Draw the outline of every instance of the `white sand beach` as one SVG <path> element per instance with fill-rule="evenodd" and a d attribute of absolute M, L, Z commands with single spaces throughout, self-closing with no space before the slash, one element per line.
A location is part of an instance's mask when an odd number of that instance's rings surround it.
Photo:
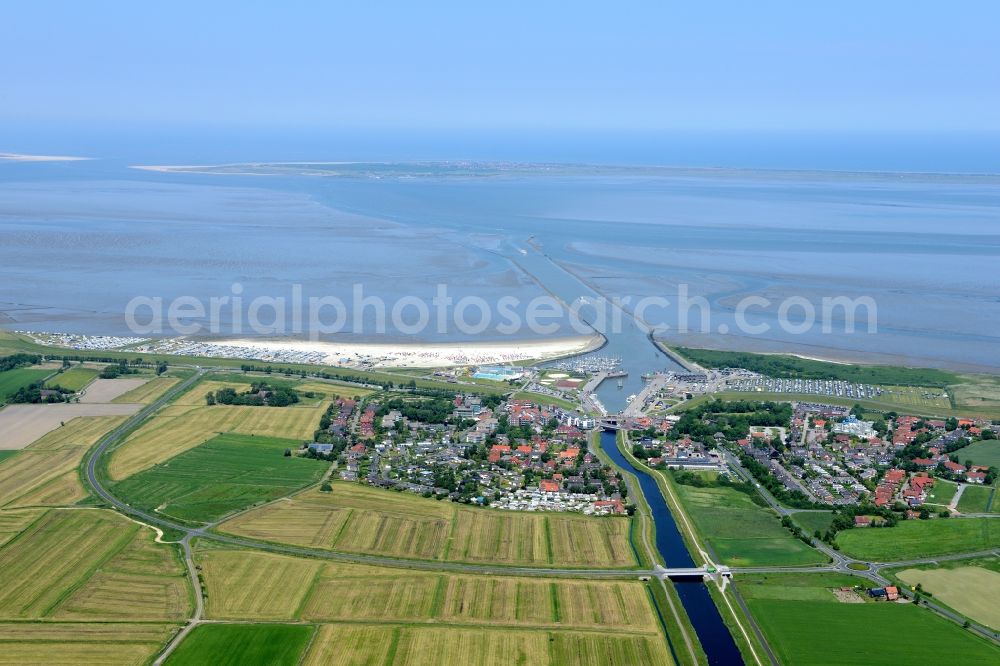
<path fill-rule="evenodd" d="M 238 339 L 201 341 L 179 339 L 155 344 L 155 352 L 253 359 L 277 362 L 307 362 L 349 367 L 400 367 L 433 368 L 506 363 L 529 360 L 543 360 L 591 351 L 600 347 L 604 341 L 601 335 L 525 340 L 451 343 L 365 343 L 294 340 Z"/>
<path fill-rule="evenodd" d="M 42 162 L 65 161 L 75 161 L 90 160 L 94 158 L 86 157 L 72 156 L 38 155 L 24 154 L 0 152 L 0 160 L 26 162 Z"/>

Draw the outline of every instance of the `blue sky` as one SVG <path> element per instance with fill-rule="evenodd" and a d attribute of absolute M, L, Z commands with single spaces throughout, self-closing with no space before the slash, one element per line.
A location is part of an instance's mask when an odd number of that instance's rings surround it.
<path fill-rule="evenodd" d="M 0 5 L 0 123 L 7 125 L 89 126 L 94 125 L 293 127 L 304 129 L 415 128 L 432 130 L 557 129 L 762 131 L 1000 131 L 1000 3 L 990 1 L 950 3 L 913 1 L 739 2 L 477 2 L 55 2 L 35 0 Z"/>

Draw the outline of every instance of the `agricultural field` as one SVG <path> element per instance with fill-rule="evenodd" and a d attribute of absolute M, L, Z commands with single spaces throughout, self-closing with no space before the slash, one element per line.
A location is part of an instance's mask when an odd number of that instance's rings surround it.
<path fill-rule="evenodd" d="M 275 499 L 319 480 L 328 467 L 326 463 L 310 459 L 283 455 L 286 449 L 299 447 L 300 441 L 266 437 L 229 434 L 218 436 L 162 463 L 119 482 L 112 487 L 113 492 L 133 506 L 190 522 L 210 522 L 236 510 Z"/>
<path fill-rule="evenodd" d="M 273 407 L 204 405 L 204 384 L 199 384 L 179 398 L 192 400 L 192 392 L 199 397 L 200 406 L 179 404 L 170 405 L 159 412 L 114 451 L 108 464 L 109 475 L 114 480 L 120 480 L 158 464 L 201 444 L 218 434 L 233 433 L 271 437 L 281 437 L 301 441 L 311 439 L 325 410 L 327 402 L 319 402 L 311 406 Z"/>
<path fill-rule="evenodd" d="M 94 380 L 86 389 L 79 399 L 80 403 L 111 403 L 121 396 L 140 388 L 149 381 L 150 377 L 141 375 L 137 376 L 129 375 L 111 379 L 99 378 Z"/>
<path fill-rule="evenodd" d="M 152 532 L 110 511 L 91 509 L 66 510 L 52 509 L 27 526 L 16 539 L 8 541 L 0 550 L 0 618 L 11 620 L 39 619 L 172 621 L 182 619 L 188 613 L 190 604 L 186 577 L 173 546 L 154 544 Z"/>
<path fill-rule="evenodd" d="M 0 404 L 6 402 L 7 397 L 16 392 L 21 388 L 43 380 L 51 374 L 55 370 L 33 367 L 17 368 L 0 373 Z"/>
<path fill-rule="evenodd" d="M 148 663 L 180 626 L 167 624 L 85 623 L 0 623 L 0 663 L 20 666 L 26 664 L 115 664 L 137 666 Z"/>
<path fill-rule="evenodd" d="M 793 521 L 809 535 L 812 536 L 817 530 L 823 533 L 827 531 L 832 524 L 833 514 L 831 511 L 797 511 L 791 515 Z"/>
<path fill-rule="evenodd" d="M 976 465 L 1000 467 L 1000 440 L 982 440 L 953 452 L 961 462 L 971 461 Z"/>
<path fill-rule="evenodd" d="M 866 601 L 847 603 L 840 601 L 832 589 L 857 585 L 862 579 L 828 574 L 771 574 L 764 576 L 744 576 L 738 584 L 751 612 L 782 663 L 801 665 L 864 664 L 893 666 L 903 663 L 952 663 L 958 658 L 962 664 L 995 664 L 1000 658 L 1000 649 L 954 624 L 912 604 Z"/>
<path fill-rule="evenodd" d="M 140 386 L 118 396 L 114 398 L 112 402 L 119 403 L 142 404 L 151 404 L 173 386 L 181 381 L 178 377 L 159 376 L 151 379 Z"/>
<path fill-rule="evenodd" d="M 941 518 L 929 520 L 906 520 L 891 528 L 866 528 L 845 530 L 837 534 L 837 543 L 845 554 L 863 560 L 877 562 L 886 562 L 926 557 L 951 553 L 971 552 L 1000 546 L 1000 522 L 990 518 Z"/>
<path fill-rule="evenodd" d="M 302 662 L 306 666 L 328 666 L 332 664 L 343 666 L 387 665 L 390 652 L 394 650 L 399 640 L 400 629 L 396 627 L 371 625 L 327 624 L 318 627 L 309 649 Z"/>
<path fill-rule="evenodd" d="M 931 488 L 925 503 L 943 506 L 949 505 L 958 489 L 958 485 L 952 482 L 942 479 L 938 479 Z"/>
<path fill-rule="evenodd" d="M 960 375 L 958 383 L 949 386 L 950 393 L 957 407 L 983 414 L 995 415 L 1000 413 L 1000 376 L 976 374 L 974 375 Z"/>
<path fill-rule="evenodd" d="M 276 666 L 286 665 L 293 666 L 298 663 L 315 630 L 311 625 L 222 624 L 218 625 L 203 625 L 196 628 L 190 634 L 171 655 L 165 663 L 171 666 L 178 666 L 211 664 L 215 666 L 242 666 L 246 664 L 266 664 Z"/>
<path fill-rule="evenodd" d="M 476 508 L 348 483 L 334 482 L 332 493 L 310 490 L 285 501 L 277 502 L 240 515 L 222 524 L 219 528 L 225 532 L 263 540 L 355 553 L 374 554 L 405 558 L 533 566 L 547 566 L 554 562 L 567 566 L 628 567 L 636 564 L 628 539 L 630 520 L 625 518 L 596 518 L 564 513 L 535 514 Z"/>
<path fill-rule="evenodd" d="M 76 418 L 53 430 L 14 455 L 0 461 L 0 507 L 73 504 L 87 495 L 79 480 L 77 468 L 86 450 L 105 434 L 121 424 L 127 418 L 123 416 L 104 416 Z"/>
<path fill-rule="evenodd" d="M 60 403 L 56 404 L 20 404 L 10 405 L 0 410 L 0 447 L 7 449 L 17 449 L 24 448 L 49 433 L 63 427 L 74 419 L 86 417 L 109 416 L 128 416 L 140 410 L 139 405 L 113 404 L 79 404 Z"/>
<path fill-rule="evenodd" d="M 54 376 L 46 382 L 46 386 L 52 386 L 57 385 L 65 389 L 78 392 L 97 377 L 100 371 L 94 368 L 90 368 L 81 366 L 75 366 L 64 371 Z"/>
<path fill-rule="evenodd" d="M 977 566 L 957 566 L 910 569 L 898 572 L 896 576 L 905 583 L 911 586 L 922 585 L 922 589 L 932 594 L 935 600 L 945 604 L 956 611 L 977 622 L 996 630 L 1000 630 L 1000 604 L 996 603 L 1000 596 L 1000 572 Z"/>
<path fill-rule="evenodd" d="M 676 483 L 675 487 L 688 514 L 694 522 L 700 534 L 704 537 L 723 563 L 730 566 L 793 566 L 827 562 L 827 558 L 795 537 L 781 525 L 780 519 L 769 510 L 754 503 L 748 494 L 728 487 L 697 487 Z"/>
<path fill-rule="evenodd" d="M 556 632 L 513 632 L 484 629 L 452 628 L 405 628 L 400 629 L 392 661 L 393 666 L 430 666 L 445 663 L 478 665 L 525 664 L 576 664 L 582 666 L 604 666 L 608 664 L 673 664 L 663 638 L 653 636 L 562 631 Z"/>
<path fill-rule="evenodd" d="M 44 513 L 45 509 L 16 509 L 12 510 L 0 510 L 0 546 L 13 538 Z"/>
<path fill-rule="evenodd" d="M 195 557 L 202 570 L 207 592 L 207 618 L 232 621 L 241 620 L 335 622 L 372 621 L 521 627 L 583 630 L 602 629 L 657 635 L 660 627 L 645 587 L 640 581 L 547 579 L 511 576 L 489 576 L 406 570 L 303 558 L 256 551 L 233 550 L 199 545 Z"/>
<path fill-rule="evenodd" d="M 957 508 L 960 513 L 987 513 L 994 502 L 992 501 L 995 490 L 992 486 L 968 485 L 964 490 L 960 498 Z"/>

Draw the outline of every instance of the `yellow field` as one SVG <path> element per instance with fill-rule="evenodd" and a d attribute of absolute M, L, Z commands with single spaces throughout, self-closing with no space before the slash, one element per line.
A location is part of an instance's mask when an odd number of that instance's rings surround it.
<path fill-rule="evenodd" d="M 142 529 L 128 545 L 100 567 L 91 578 L 64 601 L 52 617 L 65 620 L 114 619 L 139 621 L 166 620 L 181 620 L 189 616 L 191 609 L 187 571 L 173 547 L 154 543 L 152 530 Z"/>
<path fill-rule="evenodd" d="M 207 550 L 197 554 L 196 561 L 201 565 L 208 598 L 206 616 L 215 619 L 240 619 L 285 620 L 295 619 L 300 605 L 314 583 L 315 578 L 323 563 L 317 560 L 290 557 L 260 552 L 221 550 Z"/>
<path fill-rule="evenodd" d="M 30 664 L 146 664 L 162 647 L 178 627 L 174 625 L 152 624 L 122 624 L 100 623 L 80 624 L 48 623 L 0 623 L 0 664 L 24 665 Z"/>
<path fill-rule="evenodd" d="M 600 629 L 659 635 L 659 626 L 645 586 L 638 581 L 592 581 L 439 573 L 316 560 L 255 551 L 231 550 L 208 547 L 196 551 L 196 560 L 202 568 L 208 599 L 206 616 L 210 619 L 333 622 L 391 622 L 534 627 L 583 630 Z"/>
<path fill-rule="evenodd" d="M 0 617 L 11 619 L 47 618 L 169 620 L 182 618 L 188 611 L 187 585 L 179 563 L 166 545 L 156 546 L 152 543 L 153 533 L 110 511 L 85 509 L 77 510 L 49 510 L 18 537 L 0 549 Z M 136 591 L 160 595 L 149 599 Z"/>
<path fill-rule="evenodd" d="M 557 585 L 560 619 L 564 626 L 587 628 L 613 627 L 653 633 L 658 632 L 658 622 L 651 609 L 648 593 L 640 583 L 629 581 L 563 581 Z"/>
<path fill-rule="evenodd" d="M 6 506 L 10 507 L 68 506 L 76 503 L 87 495 L 81 483 L 78 470 L 74 468 L 55 478 L 37 487 L 33 490 L 19 497 Z"/>
<path fill-rule="evenodd" d="M 357 620 L 424 621 L 431 618 L 436 590 L 442 577 L 435 574 L 417 573 L 396 569 L 387 569 L 349 565 L 328 565 L 312 591 L 302 613 L 303 619 L 320 621 L 341 620 Z"/>
<path fill-rule="evenodd" d="M 44 511 L 43 509 L 25 509 L 20 510 L 0 510 L 0 547 L 27 527 L 31 523 L 39 518 Z"/>
<path fill-rule="evenodd" d="M 485 509 L 464 509 L 459 512 L 449 553 L 450 559 L 475 562 L 489 562 L 544 566 L 549 564 L 548 548 L 546 541 L 546 523 L 549 516 L 519 512 L 502 512 Z"/>
<path fill-rule="evenodd" d="M 126 417 L 118 416 L 75 418 L 63 426 L 47 434 L 19 453 L 0 463 L 0 506 L 29 505 L 56 505 L 74 502 L 86 495 L 76 473 L 76 469 L 87 449 L 102 436 L 124 421 Z M 56 487 L 46 487 L 53 483 Z"/>
<path fill-rule="evenodd" d="M 310 648 L 303 660 L 304 666 L 381 666 L 386 663 L 397 629 L 386 627 L 358 625 L 324 625 L 319 627 L 314 637 Z"/>
<path fill-rule="evenodd" d="M 479 576 L 454 576 L 447 579 L 441 616 L 442 620 L 465 624 L 483 623 L 510 624 L 526 624 L 534 626 L 551 625 L 554 620 L 554 612 L 551 581 L 542 579 Z"/>
<path fill-rule="evenodd" d="M 297 499 L 279 501 L 240 515 L 224 523 L 225 531 L 256 539 L 321 548 L 331 548 L 338 533 L 351 513 L 351 509 L 336 509 L 324 504 Z"/>
<path fill-rule="evenodd" d="M 469 507 L 361 485 L 334 482 L 332 492 L 307 491 L 287 500 L 250 511 L 222 524 L 220 529 L 227 532 L 263 540 L 356 553 L 375 554 L 405 558 L 534 566 L 547 566 L 553 563 L 573 567 L 628 567 L 636 563 L 628 540 L 629 520 L 622 518 L 592 518 L 572 514 L 509 512 Z"/>
<path fill-rule="evenodd" d="M 350 514 L 336 541 L 332 546 L 336 550 L 358 553 L 379 553 L 414 559 L 441 559 L 444 544 L 452 523 L 447 519 L 382 511 L 366 511 L 358 509 L 350 509 Z"/>
<path fill-rule="evenodd" d="M 401 630 L 393 666 L 460 664 L 464 666 L 514 664 L 550 664 L 549 637 L 546 632 L 531 632 L 493 631 L 481 629 L 437 628 L 425 628 L 413 629 L 407 628 Z"/>
<path fill-rule="evenodd" d="M 971 566 L 951 569 L 946 568 L 934 569 L 909 569 L 899 573 L 898 577 L 911 586 L 920 584 L 938 600 L 970 618 L 994 629 L 1000 630 L 1000 604 L 996 603 L 1000 596 L 1000 573 L 980 567 Z"/>
<path fill-rule="evenodd" d="M 629 542 L 629 521 L 619 517 L 591 518 L 567 516 L 555 521 L 550 514 L 548 524 L 549 528 L 554 562 L 570 566 L 600 563 L 610 566 L 629 566 L 635 564 L 635 557 Z"/>
<path fill-rule="evenodd" d="M 150 380 L 141 386 L 123 394 L 112 400 L 113 403 L 142 404 L 150 404 L 160 397 L 171 387 L 180 382 L 180 379 L 171 377 L 157 377 Z"/>
<path fill-rule="evenodd" d="M 272 407 L 171 405 L 162 410 L 113 452 L 109 465 L 111 479 L 119 480 L 160 463 L 202 443 L 220 433 L 242 433 L 304 440 L 312 438 L 327 404 L 322 402 L 314 405 L 279 408 Z M 195 387 L 194 391 L 199 391 L 212 381 Z"/>

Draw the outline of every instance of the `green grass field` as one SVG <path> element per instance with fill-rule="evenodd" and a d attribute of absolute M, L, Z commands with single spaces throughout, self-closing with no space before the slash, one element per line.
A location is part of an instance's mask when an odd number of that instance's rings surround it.
<path fill-rule="evenodd" d="M 543 405 L 554 406 L 570 410 L 576 410 L 579 406 L 568 400 L 551 396 L 528 392 L 516 392 L 511 397 L 516 399 L 529 400 L 539 405 Z"/>
<path fill-rule="evenodd" d="M 99 371 L 95 369 L 75 366 L 52 377 L 46 384 L 46 386 L 52 386 L 57 385 L 63 388 L 77 392 L 83 388 L 99 375 Z"/>
<path fill-rule="evenodd" d="M 53 372 L 52 370 L 29 367 L 17 368 L 0 373 L 0 403 L 4 403 L 10 395 L 16 392 L 21 388 L 42 380 Z"/>
<path fill-rule="evenodd" d="M 779 518 L 767 509 L 755 504 L 747 494 L 730 488 L 720 487 L 699 488 L 680 484 L 674 484 L 685 508 L 701 534 L 709 543 L 724 564 L 732 566 L 792 566 L 826 562 L 828 558 L 798 539 L 781 526 Z"/>
<path fill-rule="evenodd" d="M 199 665 L 204 664 L 242 666 L 246 664 L 293 665 L 298 663 L 315 630 L 311 625 L 226 624 L 222 625 L 203 625 L 194 629 L 169 658 L 166 663 L 172 666 Z"/>
<path fill-rule="evenodd" d="M 951 518 L 947 519 L 915 520 L 904 521 L 892 528 L 870 528 L 852 529 L 840 532 L 837 537 L 837 543 L 845 554 L 863 560 L 879 562 L 887 562 L 946 554 L 977 551 L 1000 546 L 1000 522 L 990 518 Z"/>
<path fill-rule="evenodd" d="M 112 491 L 134 506 L 149 510 L 156 510 L 182 520 L 207 522 L 221 517 L 230 512 L 279 497 L 318 480 L 328 466 L 324 463 L 310 459 L 282 456 L 286 448 L 295 448 L 301 443 L 293 440 L 245 435 L 220 435 L 164 462 L 115 484 Z"/>
<path fill-rule="evenodd" d="M 756 620 L 782 663 L 800 665 L 857 664 L 893 666 L 904 663 L 926 663 L 996 664 L 1000 659 L 1000 648 L 964 630 L 959 626 L 913 605 L 879 602 L 843 603 L 834 595 L 832 589 L 860 584 L 860 579 L 844 576 L 820 574 L 773 574 L 765 576 L 744 576 L 737 584 Z"/>
<path fill-rule="evenodd" d="M 970 461 L 977 465 L 988 466 L 994 466 L 1000 468 L 1000 440 L 983 440 L 960 449 L 954 452 L 962 463 Z"/>
<path fill-rule="evenodd" d="M 984 513 L 988 512 L 995 491 L 993 487 L 987 486 L 969 485 L 963 492 L 958 504 L 957 509 L 962 513 Z"/>
<path fill-rule="evenodd" d="M 955 494 L 958 488 L 957 484 L 942 479 L 938 479 L 932 487 L 930 492 L 927 497 L 926 503 L 945 506 L 949 505 Z"/>
<path fill-rule="evenodd" d="M 800 511 L 792 514 L 793 521 L 799 525 L 808 535 L 812 536 L 815 531 L 826 532 L 829 528 L 833 519 L 833 513 L 830 511 Z"/>

